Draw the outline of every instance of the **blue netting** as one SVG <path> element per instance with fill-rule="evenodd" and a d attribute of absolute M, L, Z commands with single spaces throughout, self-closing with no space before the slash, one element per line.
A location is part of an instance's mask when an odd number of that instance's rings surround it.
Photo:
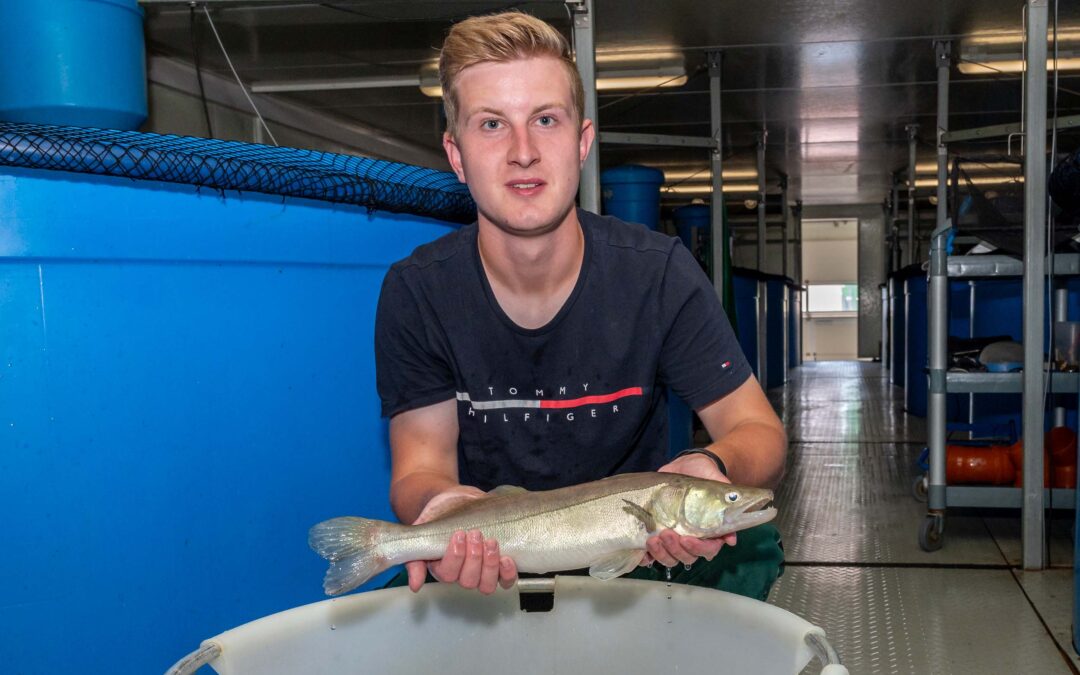
<path fill-rule="evenodd" d="M 0 122 L 0 165 L 58 170 L 196 185 L 218 189 L 249 191 L 361 205 L 370 209 L 415 214 L 453 222 L 472 222 L 477 211 L 466 186 L 458 182 L 453 174 L 409 165 L 325 152 L 192 137 L 74 127 Z"/>

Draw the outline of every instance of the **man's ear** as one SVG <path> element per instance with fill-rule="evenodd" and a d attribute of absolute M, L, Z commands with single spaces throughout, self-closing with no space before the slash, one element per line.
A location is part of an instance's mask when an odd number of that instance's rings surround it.
<path fill-rule="evenodd" d="M 445 131 L 443 137 L 443 146 L 452 169 L 461 183 L 466 183 L 466 180 L 461 160 L 461 156 L 460 149 L 456 140 L 453 136 L 450 131 Z"/>
<path fill-rule="evenodd" d="M 588 119 L 584 119 L 582 123 L 579 144 L 579 164 L 583 167 L 585 161 L 595 140 L 595 135 L 596 131 L 592 120 Z"/>

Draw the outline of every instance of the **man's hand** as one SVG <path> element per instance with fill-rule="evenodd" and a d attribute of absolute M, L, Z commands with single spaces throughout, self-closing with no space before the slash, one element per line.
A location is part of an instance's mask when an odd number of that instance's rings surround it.
<path fill-rule="evenodd" d="M 484 594 L 492 594 L 500 584 L 504 589 L 510 588 L 517 580 L 516 566 L 511 558 L 500 555 L 497 541 L 493 539 L 483 540 L 480 530 L 454 532 L 442 558 L 435 561 L 413 561 L 406 564 L 410 589 L 417 593 L 424 583 L 428 571 L 441 582 L 456 583 L 464 588 L 478 590 Z M 477 488 L 467 486 L 455 486 L 438 494 L 429 500 L 413 524 L 420 524 L 434 519 L 466 501 L 482 497 L 487 494 Z"/>
<path fill-rule="evenodd" d="M 717 555 L 724 544 L 732 545 L 736 544 L 736 534 L 732 533 L 716 539 L 701 539 L 694 537 L 680 535 L 669 529 L 665 529 L 648 539 L 646 543 L 647 553 L 640 565 L 645 566 L 651 565 L 654 560 L 667 567 L 673 567 L 680 563 L 691 565 L 699 558 L 703 557 L 710 561 Z M 729 479 L 720 471 L 712 460 L 701 454 L 689 454 L 678 458 L 658 469 L 659 472 L 676 473 L 723 482 L 730 483 Z"/>

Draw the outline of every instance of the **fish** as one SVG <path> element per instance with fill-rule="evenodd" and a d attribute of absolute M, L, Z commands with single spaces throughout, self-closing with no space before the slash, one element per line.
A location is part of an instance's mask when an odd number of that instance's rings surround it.
<path fill-rule="evenodd" d="M 771 489 L 741 486 L 673 473 L 644 472 L 623 474 L 568 487 L 534 492 L 515 486 L 500 486 L 480 498 L 459 504 L 435 519 L 416 526 L 350 516 L 338 517 L 318 523 L 310 529 L 308 540 L 312 549 L 331 563 L 322 584 L 327 595 L 334 596 L 351 591 L 386 569 L 409 561 L 441 559 L 454 531 L 480 530 L 484 537 L 498 540 L 501 555 L 512 557 L 519 572 L 542 573 L 588 568 L 590 576 L 606 581 L 636 569 L 646 554 L 646 539 L 666 527 L 682 535 L 712 539 L 770 521 L 776 516 Z"/>

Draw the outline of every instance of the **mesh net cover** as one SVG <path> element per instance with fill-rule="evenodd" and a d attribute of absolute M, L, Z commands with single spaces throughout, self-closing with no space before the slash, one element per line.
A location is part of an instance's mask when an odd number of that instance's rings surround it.
<path fill-rule="evenodd" d="M 357 205 L 370 209 L 412 214 L 465 224 L 476 219 L 476 209 L 467 187 L 459 182 L 454 174 L 405 164 L 326 152 L 183 136 L 76 127 L 0 122 L 0 166 L 46 169 L 179 183 L 225 190 L 247 191 Z"/>

